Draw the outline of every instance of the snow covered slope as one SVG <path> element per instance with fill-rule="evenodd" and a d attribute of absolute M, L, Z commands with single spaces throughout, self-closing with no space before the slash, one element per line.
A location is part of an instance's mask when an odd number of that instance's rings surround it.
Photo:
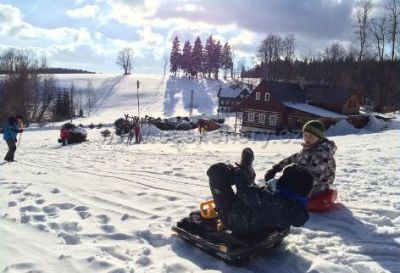
<path fill-rule="evenodd" d="M 173 76 L 167 77 L 160 75 L 130 75 L 126 76 L 107 74 L 97 74 L 95 75 L 86 74 L 82 75 L 57 75 L 59 85 L 68 89 L 73 82 L 76 89 L 85 89 L 90 81 L 95 91 L 97 101 L 91 114 L 91 117 L 75 121 L 86 123 L 111 123 L 120 117 L 127 113 L 131 115 L 137 115 L 137 81 L 139 81 L 139 92 L 140 116 L 148 115 L 156 117 L 187 116 L 189 112 L 191 100 L 191 90 L 193 90 L 193 114 L 211 114 L 216 113 L 217 103 L 217 94 L 220 87 L 225 87 L 228 85 L 226 81 L 209 79 L 185 79 L 177 78 Z M 83 107 L 86 116 L 87 115 L 86 108 Z"/>
<path fill-rule="evenodd" d="M 115 137 L 104 140 L 100 135 L 101 129 L 88 130 L 88 143 L 61 147 L 57 144 L 58 130 L 40 128 L 25 131 L 16 154 L 18 162 L 0 165 L 0 272 L 102 272 L 106 273 L 139 272 L 369 272 L 400 272 L 400 129 L 395 129 L 379 132 L 356 131 L 352 135 L 331 137 L 339 147 L 336 155 L 337 171 L 335 185 L 339 192 L 339 204 L 336 210 L 323 214 L 313 214 L 304 227 L 295 228 L 280 247 L 253 259 L 246 268 L 230 267 L 187 244 L 172 234 L 171 226 L 198 206 L 200 201 L 210 198 L 206 170 L 214 162 L 239 161 L 241 149 L 251 147 L 255 152 L 255 167 L 258 182 L 262 181 L 265 171 L 275 163 L 300 149 L 300 139 L 253 140 L 210 132 L 201 139 L 196 131 L 182 132 L 170 132 L 160 135 L 145 136 L 144 144 L 126 146 L 126 140 Z M 181 90 L 194 87 L 191 83 L 169 81 L 155 76 L 149 76 L 143 82 L 143 100 L 150 112 L 173 115 L 185 110 L 184 103 L 186 97 Z M 95 122 L 112 122 L 128 108 L 135 99 L 136 77 L 121 79 L 110 76 L 107 81 L 111 89 L 103 88 L 105 99 L 91 118 Z M 209 92 L 203 92 L 201 101 L 208 101 L 208 93 L 215 90 L 211 82 L 203 81 Z M 199 112 L 208 112 L 211 106 L 202 104 L 198 106 Z M 0 154 L 6 151 L 5 141 L 0 141 Z M 215 107 L 215 102 L 210 98 L 209 103 Z M 101 86 L 103 79 L 96 86 Z"/>

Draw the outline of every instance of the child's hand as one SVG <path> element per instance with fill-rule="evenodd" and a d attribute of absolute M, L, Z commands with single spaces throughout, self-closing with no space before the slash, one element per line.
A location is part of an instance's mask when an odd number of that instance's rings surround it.
<path fill-rule="evenodd" d="M 265 176 L 264 177 L 264 178 L 266 182 L 274 178 L 276 174 L 277 173 L 281 171 L 282 169 L 282 167 L 281 166 L 277 164 L 278 165 L 274 165 L 272 169 L 266 172 Z"/>
<path fill-rule="evenodd" d="M 267 182 L 275 177 L 276 173 L 276 171 L 275 173 L 272 169 L 268 171 L 267 171 L 264 176 L 265 182 Z"/>

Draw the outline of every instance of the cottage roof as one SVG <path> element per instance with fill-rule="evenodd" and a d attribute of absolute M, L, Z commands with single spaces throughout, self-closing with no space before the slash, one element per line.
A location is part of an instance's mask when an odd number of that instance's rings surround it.
<path fill-rule="evenodd" d="M 237 89 L 227 88 L 221 88 L 218 94 L 218 97 L 229 98 L 235 98 L 239 96 L 242 92 L 245 92 L 247 94 L 249 93 L 247 89 L 235 88 Z"/>
<path fill-rule="evenodd" d="M 303 103 L 283 102 L 284 105 L 290 108 L 315 115 L 320 117 L 335 118 L 348 118 L 344 115 L 343 115 L 318 107 L 304 103 Z"/>
<path fill-rule="evenodd" d="M 305 102 L 305 98 L 304 93 L 296 83 L 283 82 L 275 81 L 265 81 L 264 84 L 266 84 L 267 92 L 270 92 L 273 97 L 282 103 L 286 101 L 297 102 Z"/>
<path fill-rule="evenodd" d="M 347 100 L 350 96 L 354 94 L 353 90 L 347 89 L 333 88 L 329 88 L 322 86 L 311 86 L 305 88 L 307 102 L 308 101 L 314 103 L 337 104 L 341 105 L 345 104 Z"/>

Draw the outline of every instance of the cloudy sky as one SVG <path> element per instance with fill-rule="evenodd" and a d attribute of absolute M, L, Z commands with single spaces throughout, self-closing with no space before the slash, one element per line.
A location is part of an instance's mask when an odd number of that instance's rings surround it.
<path fill-rule="evenodd" d="M 304 56 L 322 49 L 332 41 L 354 42 L 352 14 L 355 4 L 355 0 L 253 0 L 249 1 L 239 0 L 0 0 L 0 50 L 11 47 L 33 49 L 39 56 L 46 55 L 49 65 L 85 69 L 98 72 L 118 72 L 119 69 L 115 63 L 117 52 L 123 48 L 129 47 L 134 49 L 135 58 L 133 73 L 162 73 L 164 56 L 169 56 L 172 40 L 177 34 L 181 41 L 189 40 L 193 43 L 196 36 L 200 36 L 203 43 L 210 34 L 215 38 L 233 45 L 236 59 L 246 58 L 248 65 L 254 62 L 254 57 L 261 40 L 271 33 L 283 34 L 294 33 L 297 41 L 297 53 L 299 57 Z"/>

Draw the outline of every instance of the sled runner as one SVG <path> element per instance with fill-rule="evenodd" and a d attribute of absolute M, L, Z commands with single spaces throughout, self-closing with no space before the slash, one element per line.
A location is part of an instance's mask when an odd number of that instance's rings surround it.
<path fill-rule="evenodd" d="M 307 205 L 307 210 L 311 212 L 325 212 L 330 210 L 334 208 L 335 206 L 335 202 L 337 198 L 337 190 L 331 189 L 327 190 L 327 191 L 317 195 L 310 198 Z"/>
<path fill-rule="evenodd" d="M 217 231 L 218 219 L 216 218 L 203 219 L 200 214 L 200 211 L 195 211 L 177 223 L 172 229 L 179 237 L 201 249 L 203 251 L 210 255 L 222 260 L 228 264 L 239 266 L 244 265 L 248 262 L 251 255 L 262 252 L 263 250 L 274 247 L 280 244 L 284 238 L 289 234 L 289 228 L 282 230 L 269 230 L 259 234 L 252 234 L 251 236 L 247 236 L 235 234 L 228 230 L 221 231 Z"/>

